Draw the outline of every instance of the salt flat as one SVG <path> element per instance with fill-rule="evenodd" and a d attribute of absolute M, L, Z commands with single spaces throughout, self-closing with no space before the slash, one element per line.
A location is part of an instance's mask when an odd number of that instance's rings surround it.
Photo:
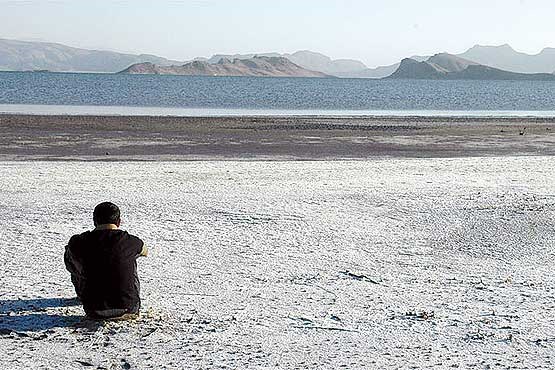
<path fill-rule="evenodd" d="M 555 289 L 554 264 L 555 184 L 553 156 L 436 159 L 382 159 L 359 161 L 279 162 L 246 161 L 152 162 L 0 162 L 0 369 L 30 368 L 99 369 L 136 368 L 433 368 L 555 368 Z M 137 322 L 100 324 L 84 320 L 82 309 L 66 299 L 75 296 L 61 258 L 68 237 L 91 227 L 92 207 L 107 199 L 122 206 L 124 228 L 144 239 L 151 246 L 151 256 L 139 261 L 144 316 Z"/>

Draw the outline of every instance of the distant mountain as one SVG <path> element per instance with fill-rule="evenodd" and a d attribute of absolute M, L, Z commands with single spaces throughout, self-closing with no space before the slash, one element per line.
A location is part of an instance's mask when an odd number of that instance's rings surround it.
<path fill-rule="evenodd" d="M 301 66 L 308 69 L 322 72 L 331 75 L 338 76 L 343 73 L 347 73 L 352 71 L 361 70 L 367 68 L 365 64 L 359 61 L 350 59 L 341 59 L 333 60 L 329 57 L 322 54 L 304 50 L 306 51 L 301 51 L 291 54 L 285 54 L 284 57 Z"/>
<path fill-rule="evenodd" d="M 437 54 L 422 62 L 409 58 L 403 59 L 398 69 L 388 78 L 395 79 L 424 79 L 467 80 L 555 80 L 555 75 L 546 73 L 539 73 L 529 74 L 512 72 L 490 67 L 449 54 L 445 53 Z"/>
<path fill-rule="evenodd" d="M 447 73 L 456 72 L 461 72 L 465 70 L 470 66 L 474 66 L 479 65 L 478 63 L 471 61 L 465 59 L 457 56 L 446 53 L 439 53 L 429 58 L 425 62 L 433 66 L 437 70 L 441 72 Z"/>
<path fill-rule="evenodd" d="M 397 70 L 400 64 L 399 62 L 395 64 L 386 66 L 382 66 L 374 68 L 367 68 L 345 72 L 339 73 L 337 75 L 338 77 L 347 78 L 362 78 L 377 79 L 389 76 Z"/>
<path fill-rule="evenodd" d="M 246 59 L 237 59 L 231 60 L 227 58 L 222 58 L 216 63 L 210 63 L 206 61 L 197 60 L 180 66 L 161 66 L 150 63 L 141 63 L 133 65 L 120 72 L 124 74 L 152 74 L 175 75 L 214 76 L 250 76 L 273 77 L 332 77 L 321 72 L 312 71 L 295 64 L 288 59 L 283 57 L 256 56 Z"/>
<path fill-rule="evenodd" d="M 518 52 L 506 44 L 499 46 L 483 46 L 477 45 L 464 52 L 455 56 L 477 64 L 491 67 L 509 72 L 524 73 L 528 74 L 543 73 L 555 74 L 555 48 L 545 48 L 538 54 L 534 55 Z M 399 67 L 401 63 L 373 68 L 368 68 L 337 73 L 335 75 L 339 77 L 366 78 L 384 78 L 394 73 Z M 420 56 L 414 56 L 409 58 L 420 62 L 425 61 L 430 57 Z"/>
<path fill-rule="evenodd" d="M 455 56 L 477 64 L 492 67 L 496 69 L 512 72 L 529 74 L 544 73 L 555 74 L 555 48 L 546 48 L 536 55 L 532 55 L 516 51 L 510 46 L 506 44 L 498 46 L 485 46 L 477 45 L 462 53 Z M 342 77 L 375 78 L 382 78 L 392 74 L 399 68 L 400 62 L 389 66 L 385 66 L 361 71 L 357 71 L 346 74 L 338 75 Z M 419 62 L 426 61 L 429 57 L 413 57 L 409 58 Z"/>
<path fill-rule="evenodd" d="M 170 65 L 180 63 L 156 56 L 144 54 L 138 55 L 126 54 L 108 51 L 88 50 L 70 47 L 54 43 L 19 41 L 0 39 L 0 70 L 22 71 L 29 70 L 46 70 L 58 72 L 117 72 L 135 63 L 144 62 L 150 62 L 161 65 Z"/>
<path fill-rule="evenodd" d="M 61 44 L 33 41 L 20 41 L 0 39 L 0 70 L 19 71 L 46 70 L 56 72 L 90 72 L 113 73 L 120 71 L 132 65 L 148 62 L 160 66 L 180 65 L 186 62 L 171 60 L 153 55 L 143 54 L 139 55 L 120 53 L 109 51 L 91 50 L 69 47 Z M 214 55 L 210 58 L 197 58 L 193 60 L 216 64 L 223 59 L 233 60 L 238 59 L 242 60 L 251 59 L 256 56 L 267 57 L 285 57 L 295 64 L 307 70 L 319 72 L 328 75 L 338 75 L 363 70 L 367 68 L 362 62 L 348 59 L 333 60 L 325 55 L 309 51 L 299 51 L 292 54 L 267 53 L 257 54 Z"/>
<path fill-rule="evenodd" d="M 391 75 L 385 78 L 398 79 L 441 79 L 445 78 L 445 73 L 437 68 L 432 64 L 425 61 L 423 62 L 419 62 L 410 58 L 404 58 L 401 62 L 397 70 Z"/>
<path fill-rule="evenodd" d="M 515 51 L 511 46 L 506 44 L 499 46 L 483 46 L 477 45 L 458 56 L 481 64 L 496 68 L 513 72 L 524 73 L 553 73 L 555 70 L 555 48 L 546 48 L 536 55 L 532 55 Z"/>
<path fill-rule="evenodd" d="M 232 55 L 218 54 L 206 60 L 210 63 L 214 64 L 223 59 L 228 59 L 232 60 L 237 59 L 246 59 L 253 58 L 254 56 L 277 57 L 283 57 L 288 59 L 292 62 L 308 70 L 317 71 L 330 75 L 339 76 L 343 73 L 348 73 L 352 71 L 356 71 L 363 70 L 367 68 L 365 64 L 359 61 L 348 59 L 343 59 L 333 60 L 329 57 L 320 53 L 304 50 L 306 51 L 299 51 L 292 54 L 265 53 L 255 54 L 236 54 Z"/>
<path fill-rule="evenodd" d="M 135 55 L 110 51 L 90 50 L 70 47 L 54 43 L 31 41 L 19 41 L 0 39 L 0 70 L 22 71 L 89 72 L 114 73 L 136 64 L 150 63 L 157 67 L 151 67 L 146 64 L 138 69 L 157 71 L 155 68 L 183 65 L 185 62 L 172 60 L 148 54 Z M 325 55 L 305 50 L 290 54 L 268 53 L 257 54 L 215 55 L 210 58 L 195 58 L 194 61 L 215 65 L 226 59 L 232 65 L 234 60 L 249 60 L 256 57 L 285 58 L 307 72 L 298 72 L 302 74 L 320 72 L 320 74 L 346 78 L 383 78 L 398 72 L 402 62 L 370 69 L 360 61 L 349 59 L 334 60 Z M 501 73 L 493 73 L 494 69 L 510 72 L 531 74 L 536 73 L 555 74 L 555 48 L 547 48 L 534 56 L 516 51 L 508 45 L 494 46 L 483 46 L 477 45 L 465 52 L 454 56 L 481 66 L 488 66 L 494 68 L 485 74 L 489 76 L 496 75 L 501 77 Z M 264 71 L 249 71 L 246 66 L 229 66 L 225 67 L 205 67 L 206 74 L 253 73 L 264 75 Z M 414 56 L 408 59 L 419 62 L 429 62 L 440 69 L 445 68 L 436 60 L 429 61 L 430 56 Z M 460 61 L 441 57 L 440 63 L 457 63 Z M 197 68 L 189 67 L 190 73 L 196 74 L 201 73 L 201 65 Z M 467 64 L 462 65 L 474 72 L 481 69 Z M 452 70 L 453 66 L 447 65 L 448 73 L 463 72 Z M 282 73 L 271 68 L 269 75 Z M 521 78 L 517 76 L 504 75 L 504 78 Z M 402 69 L 409 67 L 407 60 Z M 161 74 L 169 71 L 161 69 Z M 296 73 L 291 70 L 285 73 Z M 178 73 L 175 68 L 172 73 Z M 456 76 L 450 74 L 449 78 Z"/>
<path fill-rule="evenodd" d="M 367 68 L 360 70 L 356 70 L 348 72 L 338 73 L 336 75 L 337 77 L 350 78 L 363 78 L 378 79 L 390 76 L 392 74 L 399 68 L 401 62 L 385 66 L 381 66 L 374 68 Z M 417 61 L 422 61 L 427 60 L 430 56 L 414 56 L 409 58 Z"/>
<path fill-rule="evenodd" d="M 217 64 L 223 59 L 233 60 L 238 59 L 243 60 L 247 59 L 251 59 L 257 56 L 262 57 L 281 57 L 284 55 L 277 53 L 252 53 L 250 54 L 216 54 L 209 58 L 195 58 L 194 61 L 205 61 L 211 64 Z"/>

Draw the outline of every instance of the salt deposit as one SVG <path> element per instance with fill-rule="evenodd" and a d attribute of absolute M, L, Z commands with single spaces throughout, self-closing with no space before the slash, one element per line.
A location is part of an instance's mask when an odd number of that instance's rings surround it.
<path fill-rule="evenodd" d="M 425 159 L 386 159 L 363 161 L 297 162 L 160 162 L 156 163 L 0 162 L 0 369 L 30 368 L 99 369 L 136 368 L 383 368 L 388 367 L 555 368 L 555 293 L 554 260 L 555 182 L 552 157 L 507 157 L 497 158 Z M 70 300 L 74 295 L 62 258 L 65 244 L 71 235 L 91 228 L 91 208 L 104 199 L 121 205 L 124 228 L 146 240 L 152 255 L 139 261 L 143 303 L 141 320 L 129 323 L 95 323 L 83 319 L 82 309 Z"/>

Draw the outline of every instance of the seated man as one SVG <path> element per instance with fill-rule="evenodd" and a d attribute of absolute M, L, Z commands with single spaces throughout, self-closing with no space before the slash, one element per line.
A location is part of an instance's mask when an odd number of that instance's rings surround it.
<path fill-rule="evenodd" d="M 142 240 L 119 229 L 121 221 L 119 208 L 114 204 L 106 202 L 95 207 L 93 217 L 95 229 L 72 237 L 65 249 L 64 259 L 67 270 L 71 273 L 71 279 L 77 294 L 83 305 L 86 315 L 94 319 L 132 318 L 138 317 L 140 307 L 139 284 L 136 259 L 140 256 L 147 256 L 147 250 Z"/>

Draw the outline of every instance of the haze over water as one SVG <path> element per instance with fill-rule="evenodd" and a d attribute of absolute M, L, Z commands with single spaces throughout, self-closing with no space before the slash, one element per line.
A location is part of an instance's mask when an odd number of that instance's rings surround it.
<path fill-rule="evenodd" d="M 520 115 L 555 116 L 555 82 L 541 81 L 464 81 L 396 80 L 292 78 L 211 77 L 93 74 L 32 73 L 0 72 L 0 111 L 24 113 L 123 114 L 197 115 L 210 114 L 333 114 L 338 115 L 361 114 L 414 114 L 439 115 L 462 111 L 464 115 L 478 115 L 496 112 L 500 115 Z M 123 107 L 118 110 L 111 107 Z"/>

